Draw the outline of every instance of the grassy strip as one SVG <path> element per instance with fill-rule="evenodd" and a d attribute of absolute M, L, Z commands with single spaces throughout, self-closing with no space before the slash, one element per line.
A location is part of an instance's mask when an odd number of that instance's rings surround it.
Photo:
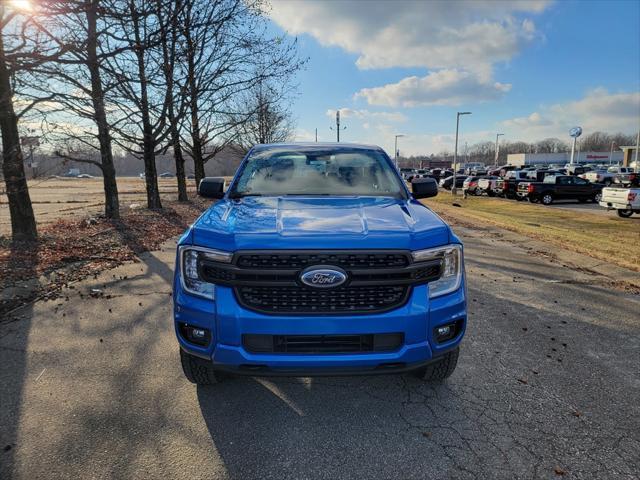
<path fill-rule="evenodd" d="M 423 202 L 438 214 L 468 223 L 490 224 L 571 250 L 630 269 L 640 271 L 640 256 L 637 251 L 640 246 L 640 223 L 636 218 L 622 219 L 614 214 L 607 216 L 530 204 L 526 202 L 507 201 L 483 197 L 469 198 L 454 197 L 445 193 Z M 456 208 L 453 203 L 462 206 Z"/>

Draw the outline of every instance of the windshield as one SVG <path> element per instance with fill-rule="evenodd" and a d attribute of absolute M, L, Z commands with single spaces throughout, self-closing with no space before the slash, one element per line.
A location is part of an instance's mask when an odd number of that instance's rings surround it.
<path fill-rule="evenodd" d="M 248 158 L 230 192 L 229 197 L 234 198 L 245 196 L 316 195 L 373 196 L 382 196 L 405 197 L 405 192 L 392 165 L 382 152 L 374 150 L 352 149 L 306 150 L 294 149 L 270 149 L 256 152 Z"/>

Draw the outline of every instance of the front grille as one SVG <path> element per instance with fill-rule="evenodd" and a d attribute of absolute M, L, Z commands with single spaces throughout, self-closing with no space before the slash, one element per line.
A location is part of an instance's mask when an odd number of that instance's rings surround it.
<path fill-rule="evenodd" d="M 375 286 L 341 287 L 325 290 L 308 288 L 301 286 L 284 287 L 270 286 L 242 286 L 236 288 L 236 293 L 241 304 L 245 307 L 265 313 L 308 314 L 320 314 L 361 313 L 386 311 L 404 304 L 411 287 L 407 286 L 384 286 Z"/>
<path fill-rule="evenodd" d="M 404 344 L 404 333 L 390 333 L 388 334 L 367 334 L 361 335 L 357 334 L 343 335 L 280 335 L 246 334 L 242 336 L 243 348 L 252 353 L 295 353 L 324 354 L 395 351 Z"/>
<path fill-rule="evenodd" d="M 315 314 L 334 315 L 378 313 L 401 307 L 407 300 L 413 286 L 427 283 L 440 277 L 442 266 L 440 259 L 413 263 L 410 251 L 400 250 L 375 250 L 371 251 L 335 250 L 313 251 L 309 250 L 273 251 L 246 251 L 237 251 L 229 265 L 204 258 L 199 261 L 199 275 L 206 282 L 232 287 L 239 303 L 246 308 L 260 313 L 293 315 L 300 314 Z M 301 282 L 300 275 L 308 266 L 341 267 L 347 275 L 347 282 L 337 287 L 323 289 L 310 287 Z"/>
<path fill-rule="evenodd" d="M 299 269 L 314 265 L 334 265 L 345 269 L 352 268 L 393 268 L 404 267 L 409 264 L 410 259 L 406 253 L 391 253 L 387 252 L 373 253 L 352 253 L 312 252 L 300 251 L 296 253 L 253 253 L 239 254 L 235 262 L 240 268 L 265 269 Z"/>

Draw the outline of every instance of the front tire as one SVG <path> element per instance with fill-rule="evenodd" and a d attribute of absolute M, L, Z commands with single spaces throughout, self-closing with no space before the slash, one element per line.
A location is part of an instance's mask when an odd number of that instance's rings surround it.
<path fill-rule="evenodd" d="M 184 375 L 190 382 L 199 385 L 212 385 L 220 382 L 220 378 L 214 370 L 211 362 L 187 353 L 180 349 L 180 355 L 181 363 Z"/>
<path fill-rule="evenodd" d="M 592 200 L 594 203 L 598 203 L 600 202 L 602 197 L 602 193 L 600 191 L 593 196 Z"/>
<path fill-rule="evenodd" d="M 437 382 L 442 381 L 450 377 L 455 370 L 457 365 L 459 354 L 459 346 L 453 350 L 447 353 L 439 360 L 415 371 L 411 372 L 414 376 L 430 382 Z"/>
<path fill-rule="evenodd" d="M 622 218 L 628 218 L 632 216 L 633 212 L 633 210 L 629 209 L 625 210 L 619 209 L 617 211 L 618 216 Z"/>

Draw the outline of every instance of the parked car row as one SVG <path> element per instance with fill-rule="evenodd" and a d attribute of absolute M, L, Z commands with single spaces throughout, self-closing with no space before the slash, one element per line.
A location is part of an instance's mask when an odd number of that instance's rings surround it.
<path fill-rule="evenodd" d="M 582 203 L 593 202 L 610 210 L 616 210 L 620 217 L 627 218 L 634 214 L 640 214 L 640 189 L 638 184 L 639 176 L 631 167 L 610 167 L 606 169 L 577 165 L 551 166 L 543 168 L 520 168 L 509 165 L 484 170 L 481 164 L 469 166 L 466 170 L 460 169 L 455 175 L 455 188 L 461 188 L 465 194 L 495 196 L 549 205 L 558 200 L 576 200 Z M 438 179 L 440 188 L 451 190 L 454 180 L 453 171 L 444 169 L 436 169 L 428 171 L 407 170 L 403 174 L 407 180 L 416 178 L 429 177 Z"/>
<path fill-rule="evenodd" d="M 583 202 L 600 202 L 603 185 L 591 182 L 576 175 L 567 174 L 567 169 L 532 168 L 520 169 L 504 166 L 496 169 L 490 169 L 488 175 L 463 175 L 456 178 L 456 186 L 461 186 L 465 193 L 473 195 L 480 195 L 495 196 L 518 200 L 527 200 L 533 203 L 541 203 L 548 206 L 556 200 L 574 199 Z M 452 178 L 446 178 L 440 181 L 440 186 L 447 189 L 451 188 Z"/>

